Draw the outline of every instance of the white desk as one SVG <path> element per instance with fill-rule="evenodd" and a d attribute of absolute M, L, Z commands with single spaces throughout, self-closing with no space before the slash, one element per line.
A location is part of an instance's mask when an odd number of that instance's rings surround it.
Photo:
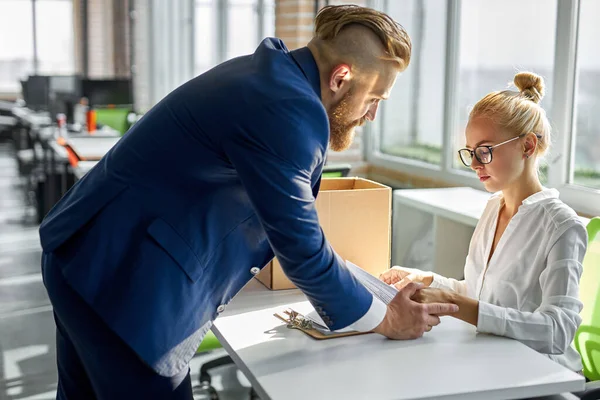
<path fill-rule="evenodd" d="M 280 312 L 293 304 L 295 309 L 302 312 L 310 307 L 304 296 L 298 290 L 271 292 L 253 279 L 215 322 L 213 332 L 263 400 L 296 399 L 376 399 L 380 400 L 423 399 L 512 399 L 550 395 L 582 390 L 584 386 L 583 378 L 518 342 L 505 338 L 476 334 L 473 327 L 455 319 L 445 317 L 440 325 L 420 339 L 412 341 L 392 341 L 375 334 L 321 341 L 314 340 L 301 332 L 287 328 L 273 313 Z"/>
<path fill-rule="evenodd" d="M 9 127 L 13 127 L 16 123 L 16 118 L 10 116 L 6 116 L 0 115 L 0 127 L 5 126 Z"/>
<path fill-rule="evenodd" d="M 97 137 L 93 136 L 88 136 L 84 137 L 68 137 L 67 143 L 82 160 L 89 161 L 99 161 L 120 139 L 120 137 L 106 136 L 101 136 Z"/>
<path fill-rule="evenodd" d="M 73 168 L 73 172 L 75 176 L 76 180 L 79 180 L 93 168 L 98 162 L 96 161 L 81 161 L 79 162 L 78 162 L 76 167 Z"/>
<path fill-rule="evenodd" d="M 27 108 L 17 106 L 12 108 L 12 114 L 24 123 L 30 126 L 34 127 L 38 127 L 52 124 L 52 118 L 48 112 L 38 112 L 31 110 Z"/>

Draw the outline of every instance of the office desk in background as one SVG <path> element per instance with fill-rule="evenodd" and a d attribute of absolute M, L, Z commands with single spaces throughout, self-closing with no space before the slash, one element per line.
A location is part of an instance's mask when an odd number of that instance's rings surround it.
<path fill-rule="evenodd" d="M 69 137 L 66 142 L 66 143 L 82 161 L 99 161 L 121 138 L 117 136 L 80 136 L 78 137 Z"/>
<path fill-rule="evenodd" d="M 43 156 L 41 160 L 41 167 L 43 174 L 43 180 L 38 180 L 36 192 L 38 221 L 40 221 L 70 188 L 73 184 L 89 171 L 97 162 L 101 158 L 117 143 L 120 138 L 117 131 L 107 130 L 96 136 L 91 136 L 86 133 L 73 133 L 62 139 L 65 145 L 59 144 L 56 134 L 57 126 L 37 129 L 33 138 L 43 150 Z M 72 165 L 72 161 L 67 146 L 83 161 L 79 161 L 76 165 Z"/>
<path fill-rule="evenodd" d="M 36 111 L 29 109 L 25 107 L 13 107 L 11 111 L 14 116 L 21 122 L 30 126 L 37 127 L 47 126 L 52 124 L 52 119 L 49 112 L 41 111 Z"/>
<path fill-rule="evenodd" d="M 515 399 L 560 394 L 584 389 L 584 379 L 517 341 L 505 338 L 475 333 L 474 327 L 452 318 L 444 317 L 440 325 L 420 339 L 409 341 L 392 341 L 376 334 L 371 334 L 321 341 L 315 340 L 299 331 L 287 328 L 283 322 L 272 315 L 291 306 L 301 313 L 311 308 L 299 290 L 270 291 L 253 279 L 233 300 L 222 315 L 216 320 L 212 329 L 222 345 L 249 380 L 262 400 L 325 399 L 374 399 L 383 400 L 424 399 L 487 399 Z"/>
<path fill-rule="evenodd" d="M 48 112 L 37 112 L 24 107 L 17 107 L 12 108 L 11 112 L 17 121 L 15 128 L 13 128 L 13 142 L 17 151 L 30 148 L 33 146 L 32 139 L 32 135 L 37 130 L 52 124 L 52 120 Z"/>
<path fill-rule="evenodd" d="M 81 161 L 76 165 L 78 166 L 73 167 L 73 173 L 75 177 L 75 181 L 79 180 L 93 168 L 98 162 L 99 161 Z"/>

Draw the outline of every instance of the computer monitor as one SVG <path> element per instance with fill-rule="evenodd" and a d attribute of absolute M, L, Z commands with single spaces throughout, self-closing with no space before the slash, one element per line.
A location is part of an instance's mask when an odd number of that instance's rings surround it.
<path fill-rule="evenodd" d="M 49 106 L 49 77 L 47 76 L 33 75 L 28 77 L 27 83 L 24 85 L 25 92 L 23 93 L 27 108 L 37 111 L 47 111 Z"/>
<path fill-rule="evenodd" d="M 66 115 L 67 123 L 70 124 L 74 123 L 74 108 L 81 98 L 81 78 L 75 75 L 69 76 L 51 76 L 49 80 L 49 110 L 53 119 L 58 113 L 62 113 Z"/>
<path fill-rule="evenodd" d="M 131 79 L 110 79 L 105 80 L 95 79 L 84 79 L 82 82 L 82 95 L 87 98 L 90 106 L 93 107 L 111 105 L 129 105 L 133 103 L 132 88 Z"/>
<path fill-rule="evenodd" d="M 72 75 L 58 75 L 54 76 L 49 76 L 49 89 L 51 93 L 71 94 L 75 96 L 81 96 L 81 80 L 78 76 Z"/>

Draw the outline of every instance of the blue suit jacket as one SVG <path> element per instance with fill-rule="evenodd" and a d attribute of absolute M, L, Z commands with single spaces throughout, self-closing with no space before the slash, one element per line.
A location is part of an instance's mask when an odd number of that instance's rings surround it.
<path fill-rule="evenodd" d="M 366 314 L 373 296 L 352 277 L 326 240 L 319 225 L 314 202 L 330 136 L 327 114 L 321 102 L 319 72 L 308 48 L 289 52 L 279 39 L 265 39 L 254 54 L 231 60 L 182 85 L 150 110 L 89 173 L 74 186 L 48 214 L 39 229 L 47 268 L 60 268 L 67 281 L 97 313 L 138 355 L 161 375 L 170 376 L 184 369 L 219 311 L 253 276 L 251 270 L 265 266 L 276 253 L 286 274 L 327 317 L 333 329 L 345 327 Z"/>

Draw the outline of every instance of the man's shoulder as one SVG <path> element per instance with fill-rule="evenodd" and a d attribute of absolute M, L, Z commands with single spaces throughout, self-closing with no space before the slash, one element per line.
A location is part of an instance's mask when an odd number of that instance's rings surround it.
<path fill-rule="evenodd" d="M 252 57 L 253 69 L 252 77 L 258 81 L 260 85 L 272 91 L 273 96 L 268 96 L 267 100 L 285 101 L 289 99 L 294 99 L 300 103 L 312 107 L 322 108 L 320 93 L 316 93 L 311 83 L 299 65 L 280 39 L 272 38 L 267 38 L 261 43 Z"/>

